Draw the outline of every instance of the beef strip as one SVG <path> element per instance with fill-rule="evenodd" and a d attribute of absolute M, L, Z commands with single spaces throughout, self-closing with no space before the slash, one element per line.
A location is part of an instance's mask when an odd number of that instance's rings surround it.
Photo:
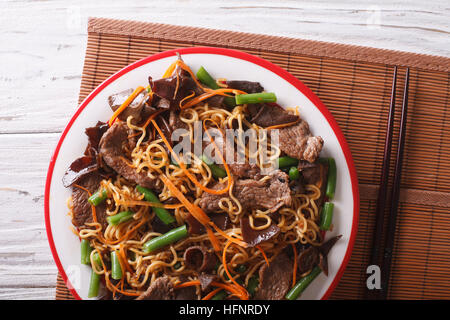
<path fill-rule="evenodd" d="M 190 269 L 200 272 L 207 272 L 213 270 L 217 262 L 217 258 L 215 254 L 210 250 L 202 246 L 191 246 L 185 250 L 184 254 L 185 266 Z"/>
<path fill-rule="evenodd" d="M 288 184 L 289 178 L 286 173 L 279 170 L 276 170 L 268 175 L 269 179 L 254 180 L 256 179 L 236 179 L 233 188 L 233 194 L 240 202 L 244 210 L 259 209 L 265 210 L 269 209 L 270 212 L 274 212 L 284 205 L 288 206 L 291 205 L 292 200 Z M 227 197 L 227 195 L 217 195 L 211 194 L 204 192 L 198 205 L 206 212 L 214 212 L 220 210 L 219 203 L 221 199 Z M 225 185 L 217 183 L 211 187 L 214 189 L 222 189 Z"/>
<path fill-rule="evenodd" d="M 80 227 L 85 226 L 85 224 L 89 222 L 93 222 L 92 212 L 92 208 L 88 201 L 89 196 L 87 192 L 77 187 L 73 187 L 72 192 L 72 203 L 73 207 L 72 211 L 73 215 L 72 220 L 72 224 L 76 227 Z M 85 176 L 80 180 L 78 182 L 79 185 L 87 189 L 91 194 L 96 192 L 99 188 L 102 178 L 96 171 Z M 108 223 L 106 219 L 107 218 L 106 209 L 106 205 L 104 202 L 95 207 L 97 221 L 102 224 L 103 228 L 107 227 Z"/>
<path fill-rule="evenodd" d="M 172 300 L 174 297 L 174 288 L 168 276 L 163 276 L 156 279 L 149 287 L 146 291 L 136 298 L 136 300 Z"/>
<path fill-rule="evenodd" d="M 276 236 L 280 232 L 280 228 L 275 224 L 273 223 L 265 229 L 259 230 L 252 229 L 249 222 L 249 218 L 243 216 L 240 220 L 241 234 L 242 232 L 243 240 L 251 247 L 253 247 Z"/>
<path fill-rule="evenodd" d="M 218 280 L 218 278 L 216 275 L 205 273 L 203 273 L 198 276 L 198 280 L 200 281 L 201 289 L 202 291 L 206 291 L 211 288 L 211 283 Z"/>
<path fill-rule="evenodd" d="M 92 155 L 92 149 L 94 149 L 97 153 L 98 151 L 98 147 L 100 140 L 103 135 L 107 130 L 109 128 L 108 124 L 100 121 L 98 121 L 95 127 L 89 127 L 85 129 L 85 133 L 88 137 L 88 145 L 85 152 L 85 155 Z"/>
<path fill-rule="evenodd" d="M 124 151 L 124 146 L 131 141 L 128 139 L 129 131 L 127 125 L 123 122 L 116 122 L 111 126 L 103 136 L 100 142 L 100 154 L 107 165 L 109 166 L 126 179 L 147 188 L 152 189 L 158 192 L 162 190 L 162 184 L 160 180 L 149 177 L 145 170 L 138 172 L 127 163 L 126 159 L 126 155 Z M 132 149 L 133 145 L 128 147 Z"/>
<path fill-rule="evenodd" d="M 259 82 L 246 81 L 240 80 L 230 80 L 226 81 L 226 83 L 229 88 L 240 90 L 245 92 L 249 94 L 252 93 L 258 93 L 264 91 L 264 89 Z"/>
<path fill-rule="evenodd" d="M 298 256 L 297 260 L 298 270 L 300 275 L 304 273 L 309 271 L 317 265 L 318 265 L 320 258 L 319 253 L 320 253 L 318 249 L 314 246 L 310 246 L 306 249 L 302 250 Z"/>
<path fill-rule="evenodd" d="M 262 127 L 266 127 L 289 123 L 297 122 L 300 120 L 299 116 L 292 114 L 288 112 L 282 107 L 275 103 L 268 104 L 267 102 L 263 104 L 250 104 L 246 107 L 249 114 L 249 122 L 256 124 Z"/>
<path fill-rule="evenodd" d="M 259 300 L 279 300 L 283 299 L 290 288 L 292 280 L 293 264 L 286 253 L 282 252 L 271 261 L 269 266 L 266 264 L 262 265 L 259 271 L 259 285 L 256 293 L 254 299 Z"/>
<path fill-rule="evenodd" d="M 318 136 L 312 136 L 307 121 L 300 120 L 299 124 L 279 129 L 279 144 L 281 151 L 288 155 L 288 156 L 296 158 L 300 160 L 305 160 L 311 163 L 317 159 L 323 146 L 323 139 Z"/>
<path fill-rule="evenodd" d="M 64 187 L 68 187 L 75 183 L 76 183 L 84 177 L 98 170 L 98 166 L 97 161 L 95 156 L 83 156 L 72 162 L 72 163 L 63 176 L 62 180 Z"/>
<path fill-rule="evenodd" d="M 217 212 L 219 213 L 210 213 L 209 216 L 216 226 L 218 226 L 221 230 L 225 230 L 229 227 L 230 221 L 229 217 L 227 213 L 221 213 Z M 186 222 L 188 223 L 189 229 L 188 229 L 190 234 L 197 235 L 204 234 L 206 231 L 203 225 L 199 222 L 190 214 L 187 215 Z"/>
<path fill-rule="evenodd" d="M 196 287 L 194 286 L 187 286 L 189 287 L 180 288 L 176 290 L 175 291 L 175 300 L 197 300 L 198 298 L 196 292 Z M 182 284 L 183 283 L 189 281 L 189 280 L 185 275 L 181 275 L 179 278 Z"/>
<path fill-rule="evenodd" d="M 328 254 L 331 249 L 335 244 L 342 236 L 343 235 L 341 235 L 333 237 L 326 242 L 321 245 L 318 249 L 320 253 L 320 255 L 319 266 L 326 276 L 328 276 L 328 257 L 327 259 Z"/>

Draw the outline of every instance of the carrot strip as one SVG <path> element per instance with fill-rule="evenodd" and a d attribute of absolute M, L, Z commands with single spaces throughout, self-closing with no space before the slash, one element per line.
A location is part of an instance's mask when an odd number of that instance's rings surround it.
<path fill-rule="evenodd" d="M 170 64 L 170 65 L 163 75 L 162 78 L 166 78 L 171 76 L 173 73 L 178 63 L 178 60 L 177 60 Z"/>
<path fill-rule="evenodd" d="M 179 284 L 174 287 L 175 289 L 179 289 L 187 287 L 192 286 L 200 285 L 200 281 L 198 280 L 191 280 L 193 281 L 189 281 Z"/>
<path fill-rule="evenodd" d="M 131 273 L 132 273 L 132 271 L 131 266 L 130 266 L 126 257 L 126 253 L 123 245 L 120 245 L 119 248 L 119 255 L 122 260 L 126 270 Z"/>
<path fill-rule="evenodd" d="M 293 125 L 294 125 L 299 122 L 297 121 L 293 121 L 295 122 L 291 122 L 277 125 L 270 126 L 265 128 L 266 130 L 277 129 L 283 128 L 286 127 Z"/>
<path fill-rule="evenodd" d="M 198 187 L 205 192 L 212 194 L 217 194 L 217 195 L 226 193 L 230 189 L 232 181 L 231 180 L 231 175 L 228 166 L 224 162 L 225 169 L 227 172 L 228 178 L 227 185 L 224 189 L 218 190 L 208 188 L 204 186 L 197 180 L 195 176 L 190 173 L 187 169 L 185 165 L 178 156 L 173 150 L 170 144 L 165 136 L 155 121 L 152 119 L 151 121 L 161 137 L 164 143 L 171 153 L 183 171 L 190 180 Z M 220 151 L 218 151 L 220 154 L 221 155 Z"/>
<path fill-rule="evenodd" d="M 292 246 L 294 254 L 294 258 L 293 273 L 293 281 L 292 285 L 293 287 L 296 283 L 297 264 L 297 250 L 295 244 L 292 244 Z"/>
<path fill-rule="evenodd" d="M 245 92 L 240 90 L 228 88 L 223 88 L 221 89 L 217 89 L 209 91 L 194 98 L 188 102 L 184 105 L 181 104 L 182 101 L 187 98 L 192 97 L 190 96 L 189 96 L 185 98 L 181 101 L 180 102 L 180 109 L 186 109 L 199 103 L 200 102 L 205 100 L 211 97 L 216 95 L 220 95 L 230 97 L 232 96 L 226 94 L 226 93 L 230 93 L 245 94 Z"/>
<path fill-rule="evenodd" d="M 204 297 L 203 296 L 202 300 L 209 300 L 216 294 L 223 289 L 219 288 L 218 288 L 213 290 Z"/>
<path fill-rule="evenodd" d="M 214 234 L 210 227 L 206 227 L 206 230 L 209 238 L 215 251 L 218 252 L 220 251 L 220 244 L 217 238 Z"/>
<path fill-rule="evenodd" d="M 269 260 L 268 259 L 265 253 L 262 248 L 258 245 L 254 246 L 261 252 L 268 266 L 270 266 Z"/>
<path fill-rule="evenodd" d="M 222 257 L 222 261 L 224 268 L 225 271 L 229 279 L 232 281 L 239 293 L 239 297 L 243 300 L 248 300 L 248 293 L 246 289 L 239 285 L 236 281 L 232 276 L 228 269 L 226 261 L 226 252 L 228 248 L 232 243 L 231 241 L 227 241 L 227 242 L 224 248 Z"/>
<path fill-rule="evenodd" d="M 119 116 L 122 111 L 126 109 L 131 102 L 135 99 L 137 95 L 141 93 L 145 88 L 141 86 L 138 86 L 133 92 L 122 104 L 114 113 L 113 115 L 108 122 L 110 127 L 113 123 L 114 123 L 115 119 Z"/>

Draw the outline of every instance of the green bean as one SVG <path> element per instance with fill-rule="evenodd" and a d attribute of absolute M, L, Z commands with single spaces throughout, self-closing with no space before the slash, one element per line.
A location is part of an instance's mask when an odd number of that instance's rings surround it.
<path fill-rule="evenodd" d="M 248 104 L 265 103 L 276 102 L 277 100 L 275 93 L 261 92 L 263 93 L 258 93 L 246 94 L 236 95 L 235 98 L 236 104 L 240 105 L 243 104 Z"/>
<path fill-rule="evenodd" d="M 326 195 L 330 201 L 334 198 L 335 193 L 337 176 L 337 172 L 336 163 L 334 158 L 328 158 L 328 173 L 326 191 Z"/>
<path fill-rule="evenodd" d="M 334 204 L 330 202 L 325 202 L 322 209 L 320 225 L 319 226 L 321 230 L 329 230 L 331 226 L 333 215 Z"/>
<path fill-rule="evenodd" d="M 212 89 L 220 89 L 220 87 L 217 83 L 215 79 L 209 74 L 203 66 L 201 66 L 198 71 L 196 75 L 200 82 L 201 82 L 207 86 Z M 233 107 L 236 105 L 234 97 L 225 97 L 224 101 L 228 106 Z"/>
<path fill-rule="evenodd" d="M 300 279 L 294 287 L 289 291 L 285 297 L 288 300 L 296 300 L 299 296 L 309 285 L 316 277 L 320 274 L 321 270 L 317 265 L 308 275 Z"/>
<path fill-rule="evenodd" d="M 296 166 L 295 168 L 294 166 L 289 169 L 289 176 L 290 180 L 298 180 L 300 176 L 300 173 Z"/>
<path fill-rule="evenodd" d="M 299 162 L 299 160 L 291 157 L 285 156 L 278 158 L 278 167 L 280 168 L 284 168 L 288 167 L 297 166 Z"/>
<path fill-rule="evenodd" d="M 248 282 L 247 291 L 249 292 L 250 296 L 253 296 L 255 294 L 256 288 L 257 288 L 259 284 L 259 280 L 257 276 L 253 275 L 254 276 L 251 276 Z"/>
<path fill-rule="evenodd" d="M 122 277 L 122 271 L 118 256 L 117 255 L 116 251 L 112 251 L 111 254 L 111 277 L 116 280 L 120 280 Z"/>
<path fill-rule="evenodd" d="M 88 200 L 89 203 L 95 206 L 97 206 L 100 204 L 104 201 L 105 201 L 108 195 L 106 190 L 104 188 L 103 190 L 99 190 L 89 197 Z"/>
<path fill-rule="evenodd" d="M 222 290 L 218 292 L 210 299 L 213 300 L 224 300 L 228 295 L 226 291 Z"/>
<path fill-rule="evenodd" d="M 176 221 L 174 217 L 165 208 L 153 207 L 153 211 L 156 215 L 164 224 L 169 225 L 173 223 Z M 150 202 L 157 203 L 161 203 L 158 196 L 157 196 L 150 190 L 139 185 L 135 188 L 141 193 L 145 195 L 144 196 L 145 200 Z"/>
<path fill-rule="evenodd" d="M 212 89 L 219 89 L 220 87 L 212 77 L 205 69 L 202 65 L 197 72 L 197 74 L 196 75 L 200 82 Z"/>
<path fill-rule="evenodd" d="M 227 175 L 226 171 L 217 165 L 213 163 L 213 161 L 206 156 L 202 154 L 201 159 L 205 164 L 207 164 L 211 171 L 212 175 L 216 178 L 223 178 L 227 176 Z"/>
<path fill-rule="evenodd" d="M 188 232 L 185 224 L 177 228 L 173 229 L 166 233 L 160 236 L 154 238 L 150 240 L 144 244 L 143 249 L 145 253 L 150 253 L 159 249 L 165 246 L 175 242 L 188 236 Z"/>
<path fill-rule="evenodd" d="M 99 292 L 100 278 L 102 277 L 93 270 L 91 272 L 90 283 L 88 291 L 88 298 L 90 298 L 97 297 Z"/>
<path fill-rule="evenodd" d="M 89 240 L 86 239 L 82 239 L 81 242 L 81 263 L 87 265 L 91 264 L 90 263 L 90 255 L 92 250 Z"/>
<path fill-rule="evenodd" d="M 93 255 L 93 261 L 94 263 L 96 268 L 102 268 L 102 259 L 101 261 L 100 256 L 96 251 Z"/>
<path fill-rule="evenodd" d="M 241 264 L 242 265 L 238 265 L 235 269 L 236 272 L 239 273 L 244 273 L 247 269 L 247 267 L 245 265 Z"/>
<path fill-rule="evenodd" d="M 115 215 L 107 217 L 107 220 L 110 225 L 117 225 L 121 223 L 125 222 L 133 218 L 134 212 L 128 211 L 124 211 Z"/>

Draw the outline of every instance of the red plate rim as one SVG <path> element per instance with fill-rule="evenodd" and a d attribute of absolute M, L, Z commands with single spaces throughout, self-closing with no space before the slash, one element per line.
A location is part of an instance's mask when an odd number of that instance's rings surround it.
<path fill-rule="evenodd" d="M 63 268 L 54 244 L 50 221 L 49 200 L 49 195 L 54 167 L 62 144 L 68 132 L 79 115 L 94 97 L 112 82 L 134 69 L 150 62 L 171 56 L 175 56 L 177 52 L 181 54 L 214 54 L 232 57 L 247 61 L 267 69 L 276 74 L 295 87 L 307 97 L 319 110 L 327 120 L 337 138 L 345 157 L 349 171 L 351 180 L 354 203 L 352 226 L 349 242 L 343 261 L 331 284 L 321 299 L 328 299 L 340 280 L 349 261 L 355 240 L 356 236 L 359 216 L 359 193 L 357 176 L 350 149 L 341 130 L 333 116 L 317 96 L 303 83 L 288 72 L 280 67 L 262 58 L 236 50 L 212 47 L 193 47 L 189 48 L 181 48 L 163 52 L 144 58 L 129 65 L 118 71 L 103 82 L 86 97 L 74 114 L 65 128 L 58 142 L 50 161 L 46 179 L 44 204 L 45 214 L 45 222 L 48 239 L 52 254 L 59 272 L 70 291 L 76 299 L 81 300 L 81 298 L 71 284 Z"/>

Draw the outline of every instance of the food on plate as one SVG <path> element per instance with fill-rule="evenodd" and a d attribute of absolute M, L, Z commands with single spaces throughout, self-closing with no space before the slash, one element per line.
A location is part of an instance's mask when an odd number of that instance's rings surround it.
<path fill-rule="evenodd" d="M 81 262 L 93 268 L 88 296 L 109 299 L 245 299 L 296 299 L 312 280 L 321 273 L 328 274 L 327 255 L 339 237 L 334 237 L 325 241 L 325 232 L 332 228 L 333 204 L 336 182 L 336 165 L 333 158 L 319 158 L 324 140 L 312 133 L 307 122 L 301 118 L 297 109 L 285 109 L 276 103 L 276 93 L 266 92 L 260 82 L 214 79 L 203 66 L 196 73 L 178 56 L 160 80 L 149 77 L 147 86 L 140 86 L 111 95 L 106 102 L 114 112 L 110 119 L 103 119 L 85 130 L 88 140 L 84 154 L 70 165 L 63 178 L 63 184 L 73 191 L 68 203 L 74 231 L 81 238 Z"/>

